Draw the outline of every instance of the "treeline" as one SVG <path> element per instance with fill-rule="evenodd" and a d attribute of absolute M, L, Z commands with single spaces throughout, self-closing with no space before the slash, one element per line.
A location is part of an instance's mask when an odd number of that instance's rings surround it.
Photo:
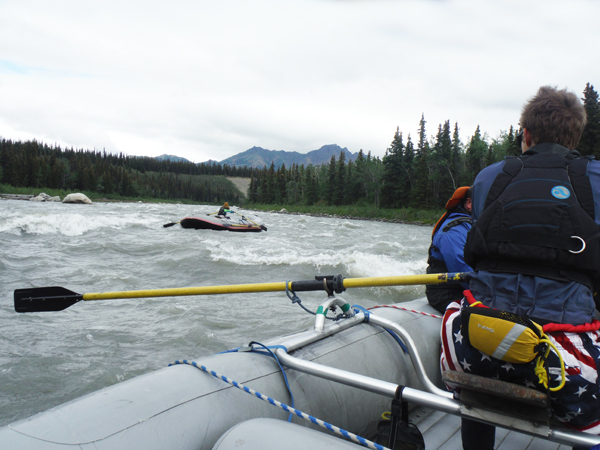
<path fill-rule="evenodd" d="M 220 203 L 226 201 L 237 202 L 241 200 L 240 193 L 230 181 L 220 175 L 236 177 L 250 177 L 254 169 L 216 164 L 196 164 L 189 162 L 177 162 L 146 157 L 132 157 L 121 154 L 115 155 L 106 152 L 68 149 L 63 150 L 58 146 L 53 147 L 34 141 L 23 142 L 0 139 L 0 182 L 17 187 L 46 188 L 82 191 L 90 191 L 108 195 L 115 194 L 126 197 L 147 197 L 163 199 L 186 199 L 202 202 Z"/>
<path fill-rule="evenodd" d="M 442 208 L 457 187 L 472 184 L 476 176 L 481 169 L 508 156 L 519 156 L 522 150 L 516 144 L 517 129 L 512 125 L 493 140 L 482 134 L 479 126 L 465 144 L 461 141 L 457 122 L 452 128 L 449 121 L 439 125 L 434 136 L 427 138 L 425 117 L 422 115 L 419 125 L 417 142 L 413 142 L 409 134 L 405 140 L 402 132 L 397 128 L 390 146 L 382 159 L 360 152 L 356 161 L 346 161 L 342 152 L 338 159 L 332 157 L 329 164 L 317 167 L 298 165 L 265 168 L 252 178 L 250 188 L 250 201 L 254 203 L 275 204 L 301 204 L 310 205 L 318 203 L 333 205 L 361 204 L 387 208 L 416 208 L 421 209 Z M 600 108 L 597 91 L 588 83 L 584 91 L 584 103 L 588 119 L 578 150 L 584 155 L 592 155 L 600 160 Z"/>
<path fill-rule="evenodd" d="M 353 204 L 372 205 L 376 207 L 395 208 L 409 207 L 423 209 L 443 207 L 457 187 L 470 184 L 479 170 L 509 154 L 514 155 L 518 154 L 513 128 L 489 145 L 478 128 L 466 147 L 460 142 L 457 123 L 452 134 L 449 121 L 439 126 L 438 133 L 431 141 L 427 140 L 425 128 L 426 121 L 422 115 L 420 123 L 418 143 L 414 143 L 409 135 L 405 142 L 401 131 L 397 129 L 390 146 L 382 159 L 360 150 L 356 161 L 346 161 L 345 154 L 341 151 L 338 160 L 333 156 L 328 164 L 320 166 L 293 165 L 287 169 L 284 165 L 276 169 L 273 165 L 260 171 L 256 177 L 252 177 L 250 187 L 250 202 L 270 204 L 325 204 L 338 206 Z"/>
<path fill-rule="evenodd" d="M 46 188 L 95 192 L 108 195 L 115 194 L 126 197 L 146 197 L 220 203 L 227 201 L 241 204 L 245 200 L 231 182 L 222 176 L 250 178 L 249 201 L 256 204 L 305 205 L 359 205 L 389 208 L 406 208 L 429 209 L 442 207 L 457 187 L 471 184 L 481 169 L 510 155 L 519 155 L 522 151 L 515 145 L 517 129 L 512 126 L 494 139 L 482 134 L 478 127 L 465 143 L 460 139 L 458 123 L 451 127 L 449 120 L 439 125 L 434 135 L 427 137 L 425 118 L 422 114 L 416 143 L 409 134 L 405 139 L 398 127 L 383 159 L 361 151 L 355 161 L 346 161 L 343 151 L 337 160 L 334 155 L 328 164 L 317 166 L 294 165 L 257 169 L 216 164 L 198 164 L 112 154 L 98 151 L 63 149 L 32 141 L 22 142 L 0 139 L 0 182 L 17 187 Z M 594 86 L 587 83 L 583 99 L 588 119 L 578 150 L 585 155 L 593 155 L 600 160 L 600 107 Z"/>

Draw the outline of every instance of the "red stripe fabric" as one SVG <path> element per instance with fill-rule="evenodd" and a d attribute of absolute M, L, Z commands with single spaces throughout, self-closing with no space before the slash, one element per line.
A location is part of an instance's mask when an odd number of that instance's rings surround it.
<path fill-rule="evenodd" d="M 556 333 L 551 336 L 562 346 L 564 350 L 573 355 L 578 362 L 585 364 L 590 367 L 595 369 L 596 365 L 594 359 L 587 354 L 578 349 L 569 338 L 568 336 L 563 333 Z"/>

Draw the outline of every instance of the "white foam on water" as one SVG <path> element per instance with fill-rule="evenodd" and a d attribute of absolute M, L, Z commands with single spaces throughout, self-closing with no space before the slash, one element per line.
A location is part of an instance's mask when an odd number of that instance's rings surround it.
<path fill-rule="evenodd" d="M 321 232 L 313 232 L 312 235 L 313 238 L 333 238 L 335 235 L 336 234 L 332 231 L 325 231 Z"/>
<path fill-rule="evenodd" d="M 387 255 L 368 253 L 357 251 L 349 255 L 344 264 L 347 269 L 348 276 L 357 277 L 379 277 L 409 275 L 423 273 L 427 265 L 425 259 L 419 260 L 410 260 L 393 258 Z"/>
<path fill-rule="evenodd" d="M 248 245 L 241 245 L 228 241 L 213 241 L 207 240 L 208 247 L 213 261 L 224 261 L 244 266 L 255 265 L 265 265 L 286 266 L 307 265 L 319 268 L 324 266 L 337 265 L 339 261 L 334 251 L 315 252 L 315 249 L 302 248 L 293 246 L 288 243 L 278 243 L 278 245 L 261 245 L 255 242 Z"/>
<path fill-rule="evenodd" d="M 93 218 L 82 214 L 72 214 L 74 213 L 62 214 L 58 213 L 52 214 L 37 215 L 17 216 L 6 219 L 0 226 L 0 232 L 8 232 L 14 234 L 25 234 L 48 235 L 58 234 L 66 236 L 81 236 L 88 232 L 104 228 L 109 228 L 120 229 L 132 225 L 143 225 L 147 224 L 147 219 L 141 217 L 129 216 L 119 216 L 115 215 L 105 216 L 94 215 Z"/>
<path fill-rule="evenodd" d="M 353 229 L 363 228 L 363 227 L 360 223 L 352 222 L 344 222 L 340 225 L 343 227 Z"/>
<path fill-rule="evenodd" d="M 360 277 L 391 276 L 424 273 L 426 265 L 426 254 L 417 260 L 407 260 L 405 256 L 398 252 L 397 257 L 384 254 L 380 251 L 381 243 L 373 243 L 365 246 L 360 244 L 342 249 L 319 249 L 309 245 L 303 246 L 296 241 L 292 242 L 280 241 L 272 243 L 258 242 L 248 242 L 242 246 L 240 242 L 209 240 L 205 240 L 213 261 L 224 261 L 240 265 L 264 265 L 287 266 L 307 265 L 319 269 L 326 267 L 345 267 L 349 276 Z"/>

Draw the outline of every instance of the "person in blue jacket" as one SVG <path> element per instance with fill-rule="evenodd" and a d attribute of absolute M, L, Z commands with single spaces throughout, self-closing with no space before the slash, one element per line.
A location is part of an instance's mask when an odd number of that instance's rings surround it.
<path fill-rule="evenodd" d="M 432 234 L 432 243 L 429 250 L 427 273 L 472 272 L 471 268 L 464 260 L 464 248 L 468 232 L 471 228 L 472 189 L 468 186 L 458 187 L 445 206 L 446 211 L 434 227 Z M 445 283 L 436 285 L 426 285 L 426 294 L 429 304 L 442 313 L 450 303 L 461 300 L 463 296 L 463 292 L 467 285 Z"/>
<path fill-rule="evenodd" d="M 464 300 L 449 306 L 443 319 L 441 368 L 487 376 L 545 391 L 551 388 L 551 405 L 554 416 L 568 427 L 594 434 L 600 434 L 600 341 L 599 322 L 593 319 L 596 307 L 594 295 L 600 283 L 600 163 L 575 151 L 586 123 L 586 111 L 575 93 L 544 85 L 523 107 L 518 138 L 522 153 L 520 157 L 509 157 L 482 170 L 473 183 L 473 227 L 469 233 L 465 247 L 465 262 L 475 268 Z M 496 310 L 504 311 L 528 318 L 541 325 L 556 349 L 551 351 L 546 361 L 548 368 L 545 381 L 534 373 L 535 362 L 509 363 L 481 353 L 461 333 L 461 313 L 471 301 Z M 464 449 L 493 449 L 495 428 L 463 420 L 462 435 Z M 566 375 L 561 375 L 559 355 L 567 367 Z"/>

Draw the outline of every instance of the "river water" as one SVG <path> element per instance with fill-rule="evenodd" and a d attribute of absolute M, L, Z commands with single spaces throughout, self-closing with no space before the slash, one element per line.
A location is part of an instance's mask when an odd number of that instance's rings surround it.
<path fill-rule="evenodd" d="M 216 212 L 215 206 L 197 205 L 126 203 L 98 203 L 87 205 L 0 200 L 0 427 L 101 388 L 165 366 L 177 359 L 194 359 L 245 344 L 309 328 L 315 319 L 290 302 L 284 292 L 80 302 L 63 311 L 19 314 L 14 311 L 13 290 L 20 288 L 61 286 L 78 293 L 309 280 L 315 276 L 340 274 L 349 278 L 418 274 L 425 273 L 431 227 L 353 220 L 237 210 L 267 226 L 267 233 L 238 233 L 183 229 L 178 225 L 164 229 L 163 224 L 177 221 L 186 216 Z M 367 307 L 411 300 L 425 295 L 423 286 L 348 289 L 342 296 L 351 303 Z M 314 311 L 326 296 L 322 293 L 301 293 L 302 304 Z"/>

